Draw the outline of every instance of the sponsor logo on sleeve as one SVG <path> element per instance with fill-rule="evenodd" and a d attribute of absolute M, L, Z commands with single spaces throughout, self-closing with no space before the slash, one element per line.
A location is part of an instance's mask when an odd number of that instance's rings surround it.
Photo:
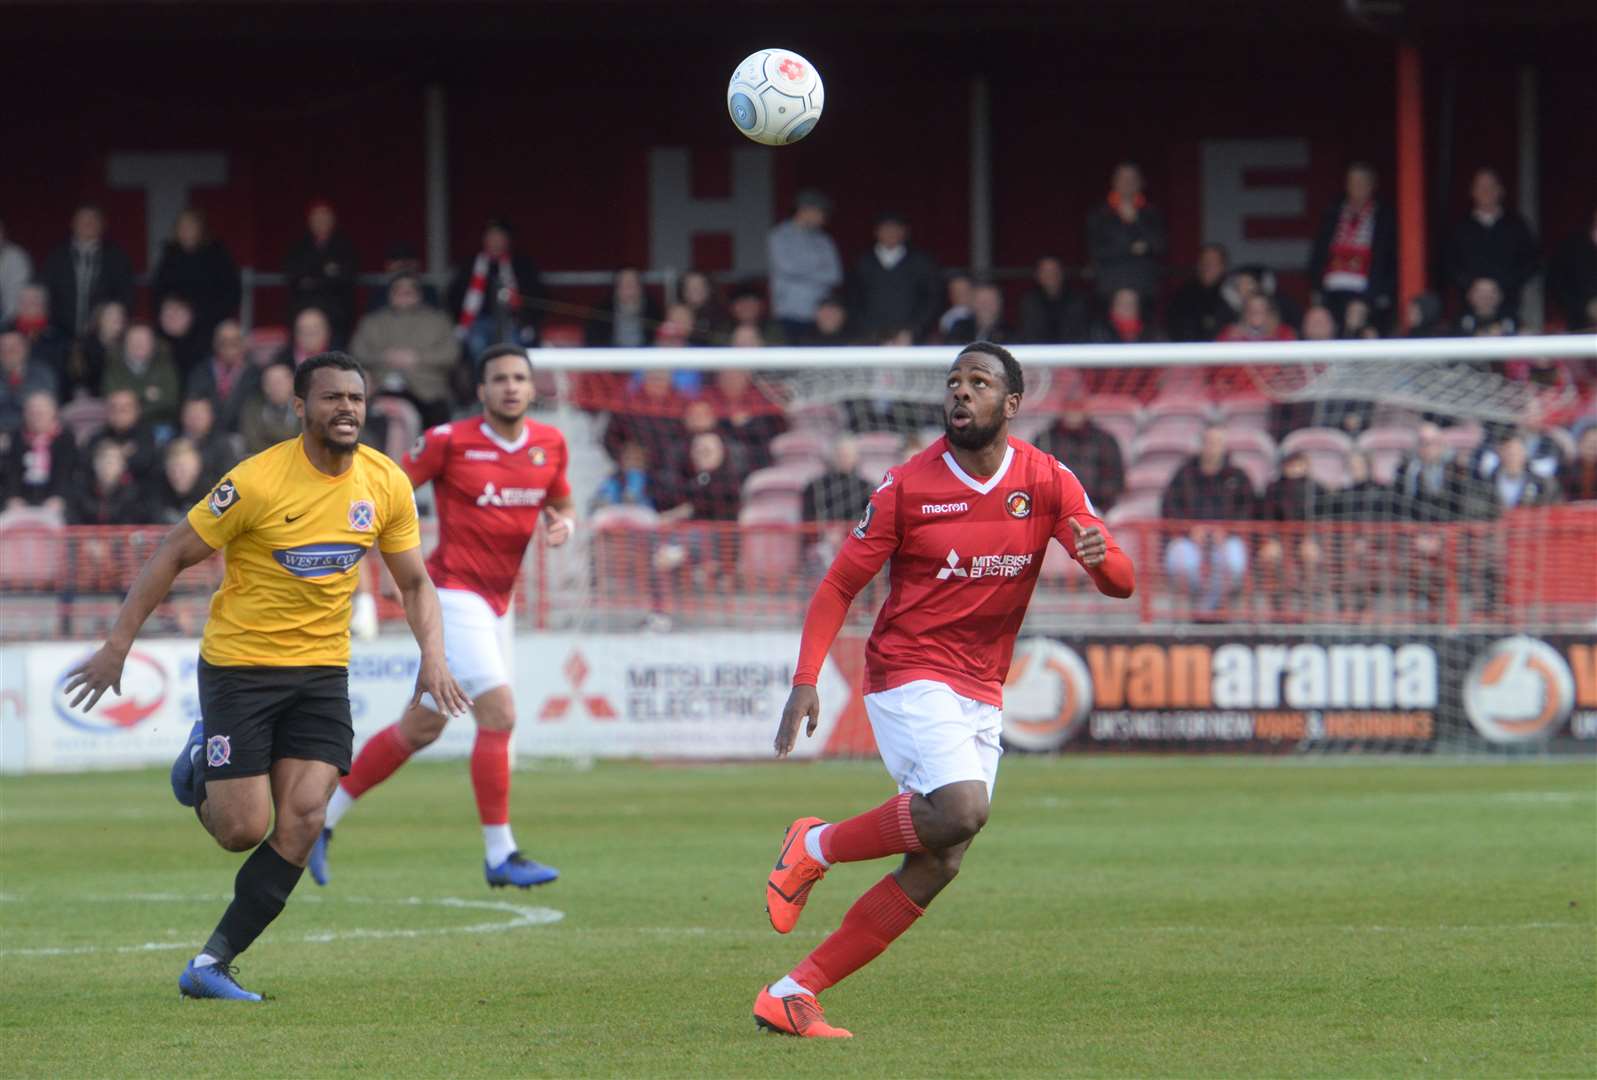
<path fill-rule="evenodd" d="M 220 517 L 237 502 L 239 497 L 234 484 L 230 478 L 222 481 L 213 491 L 209 497 L 207 504 L 208 508 L 215 517 Z"/>
<path fill-rule="evenodd" d="M 862 540 L 866 537 L 873 519 L 875 510 L 875 503 L 868 503 L 862 516 L 852 531 L 852 536 Z"/>
<path fill-rule="evenodd" d="M 408 456 L 412 459 L 418 459 L 424 454 L 426 447 L 426 434 L 424 433 L 417 436 L 409 449 Z"/>

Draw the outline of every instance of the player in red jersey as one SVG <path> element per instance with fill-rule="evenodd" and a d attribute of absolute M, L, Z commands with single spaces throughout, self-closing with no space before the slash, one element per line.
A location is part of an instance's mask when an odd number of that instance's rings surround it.
<path fill-rule="evenodd" d="M 567 542 L 575 526 L 566 471 L 568 449 L 559 430 L 526 418 L 535 396 L 530 356 L 520 346 L 501 345 L 486 351 L 480 362 L 478 394 L 483 416 L 432 428 L 420 437 L 401 463 L 414 486 L 432 482 L 439 520 L 439 543 L 426 562 L 443 610 L 446 659 L 473 703 L 477 729 L 470 767 L 485 843 L 485 876 L 490 886 L 542 884 L 556 879 L 559 871 L 522 857 L 509 825 L 510 745 L 515 717 L 509 673 L 511 661 L 511 596 L 527 546 L 542 517 L 552 547 Z M 412 754 L 435 741 L 447 722 L 429 695 L 423 695 L 394 723 L 369 739 L 328 803 L 324 829 L 307 863 L 318 885 L 329 881 L 328 848 L 334 828 L 361 795 L 393 774 Z"/>
<path fill-rule="evenodd" d="M 807 612 L 793 685 L 774 744 L 778 758 L 792 751 L 801 723 L 812 737 L 818 722 L 817 676 L 854 596 L 891 559 L 889 594 L 867 641 L 865 703 L 879 751 L 901 793 L 875 809 L 835 824 L 803 816 L 788 828 L 766 888 L 767 911 L 778 933 L 792 930 L 814 885 L 832 864 L 903 854 L 903 863 L 858 899 L 837 929 L 788 975 L 758 992 L 753 1009 L 760 1027 L 804 1037 L 849 1037 L 850 1032 L 827 1024 L 815 996 L 871 961 L 912 924 L 957 873 L 963 854 L 986 821 L 1000 754 L 1002 689 L 1017 636 L 1049 542 L 1057 538 L 1107 596 L 1130 597 L 1134 588 L 1133 566 L 1108 533 L 1075 475 L 1051 456 L 1007 434 L 1024 392 L 1020 366 L 1003 347 L 979 341 L 963 348 L 949 372 L 945 398 L 945 436 L 885 476 L 818 589 Z"/>

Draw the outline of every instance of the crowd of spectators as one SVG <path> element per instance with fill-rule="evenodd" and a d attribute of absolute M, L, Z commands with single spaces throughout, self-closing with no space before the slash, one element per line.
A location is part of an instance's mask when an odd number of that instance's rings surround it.
<path fill-rule="evenodd" d="M 73 523 L 122 524 L 167 522 L 239 458 L 296 433 L 291 373 L 310 354 L 346 347 L 371 371 L 373 396 L 403 402 L 424 425 L 441 422 L 473 404 L 472 358 L 493 342 L 543 345 L 551 304 L 539 268 L 503 220 L 485 223 L 477 251 L 461 263 L 441 298 L 422 277 L 413 251 L 391 247 L 381 265 L 389 277 L 368 311 L 358 305 L 359 255 L 326 201 L 307 207 L 304 232 L 283 262 L 291 329 L 276 352 L 255 351 L 237 317 L 242 287 L 235 259 L 198 209 L 183 210 L 152 271 L 142 307 L 131 263 L 100 208 L 85 204 L 72 215 L 66 240 L 37 263 L 0 229 L 0 472 L 4 505 L 45 507 Z M 1519 334 L 1525 288 L 1544 272 L 1546 291 L 1571 327 L 1597 327 L 1597 222 L 1556 246 L 1545 263 L 1533 228 L 1507 205 L 1500 175 L 1484 167 L 1472 178 L 1470 212 L 1445 237 L 1443 293 L 1397 297 L 1395 216 L 1370 165 L 1351 165 L 1342 198 L 1324 209 L 1309 265 L 1307 305 L 1282 292 L 1268 268 L 1232 265 L 1222 245 L 1204 244 L 1189 278 L 1172 281 L 1166 223 L 1136 164 L 1121 163 L 1084 223 L 1089 264 L 1072 273 L 1057 256 L 1042 257 L 1017 304 L 1000 283 L 942 269 L 900 212 L 878 213 L 867 247 L 847 262 L 827 229 L 833 202 L 819 190 L 800 191 L 792 215 L 769 233 L 769 281 L 740 283 L 724 295 L 709 274 L 685 272 L 671 296 L 655 296 L 635 267 L 617 271 L 609 297 L 588 309 L 580 342 L 591 347 L 900 344 L 985 339 L 1011 343 L 1206 341 L 1244 342 L 1405 335 Z M 677 371 L 654 371 L 620 382 L 603 442 L 616 468 L 594 494 L 594 505 L 638 505 L 672 520 L 734 520 L 747 478 L 772 464 L 771 442 L 788 426 L 783 409 L 744 372 L 699 373 L 686 357 Z M 1472 508 L 1516 506 L 1592 495 L 1589 429 L 1572 457 L 1534 431 L 1492 442 L 1465 461 L 1426 459 L 1426 436 L 1387 492 L 1402 513 L 1444 485 Z M 1182 520 L 1298 520 L 1348 493 L 1315 491 L 1290 454 L 1267 491 L 1226 462 L 1223 430 L 1171 479 L 1163 511 Z M 1210 603 L 1256 560 L 1273 565 L 1312 561 L 1309 551 L 1238 549 L 1220 527 L 1201 527 L 1166 548 L 1167 570 Z M 1128 466 L 1120 441 L 1092 425 L 1083 405 L 1068 403 L 1038 441 L 1075 467 L 1106 512 L 1124 493 Z M 845 438 L 826 449 L 830 469 L 804 493 L 804 520 L 842 523 L 858 514 L 861 448 Z M 1302 426 L 1334 426 L 1355 434 L 1369 421 L 1367 405 L 1279 406 L 1270 426 L 1275 438 Z M 1561 362 L 1525 361 L 1503 366 L 1507 376 L 1552 385 L 1575 377 Z M 888 429 L 915 430 L 935 421 L 934 411 L 869 401 Z"/>

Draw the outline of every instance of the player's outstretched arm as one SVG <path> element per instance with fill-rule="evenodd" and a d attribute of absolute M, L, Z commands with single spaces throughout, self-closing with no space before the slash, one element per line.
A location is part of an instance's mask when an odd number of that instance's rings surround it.
<path fill-rule="evenodd" d="M 125 659 L 138 632 L 149 616 L 168 594 L 177 576 L 185 569 L 205 560 L 214 550 L 185 519 L 174 526 L 165 536 L 132 585 L 105 643 L 87 660 L 69 673 L 64 692 L 72 698 L 69 706 L 91 710 L 109 687 L 120 695 L 120 679 Z"/>
<path fill-rule="evenodd" d="M 800 725 L 807 720 L 805 727 L 807 736 L 813 737 L 818 725 L 820 703 L 816 687 L 812 685 L 798 685 L 793 687 L 784 709 L 774 746 L 777 758 L 786 757 L 795 746 Z"/>
<path fill-rule="evenodd" d="M 1073 542 L 1073 555 L 1089 573 L 1100 592 L 1115 598 L 1128 598 L 1135 592 L 1134 571 L 1130 560 L 1095 521 L 1090 525 L 1083 525 L 1077 517 L 1072 516 L 1067 519 Z"/>
<path fill-rule="evenodd" d="M 426 571 L 419 546 L 402 551 L 382 553 L 384 560 L 399 589 L 407 620 L 421 651 L 417 685 L 411 704 L 416 704 L 424 693 L 430 694 L 443 712 L 450 716 L 459 716 L 466 712 L 473 704 L 449 671 L 445 658 L 440 604 L 434 587 Z"/>

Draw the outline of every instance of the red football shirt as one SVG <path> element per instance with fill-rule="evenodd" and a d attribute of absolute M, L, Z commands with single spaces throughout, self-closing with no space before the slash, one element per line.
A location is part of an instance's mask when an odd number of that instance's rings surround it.
<path fill-rule="evenodd" d="M 419 437 L 401 463 L 415 487 L 432 480 L 439 522 L 439 541 L 426 563 L 436 587 L 469 590 L 481 596 L 502 616 L 509 608 L 515 580 L 546 499 L 564 497 L 571 491 L 565 474 L 569 454 L 562 434 L 554 428 L 527 419 L 520 439 L 507 443 L 481 417 L 434 427 Z"/>
<path fill-rule="evenodd" d="M 1075 475 L 1050 455 L 1013 437 L 997 472 L 982 481 L 965 474 L 943 438 L 886 475 L 817 591 L 807 616 L 794 683 L 813 685 L 852 599 L 890 558 L 890 591 L 867 642 L 866 692 L 877 692 L 922 679 L 941 681 L 963 696 L 1000 706 L 1014 645 L 1050 539 L 1057 539 L 1075 556 L 1071 517 L 1085 528 L 1096 526 L 1104 533 L 1108 551 L 1102 563 L 1088 570 L 1101 592 L 1120 597 L 1130 596 L 1135 583 L 1131 562 L 1108 533 Z"/>

